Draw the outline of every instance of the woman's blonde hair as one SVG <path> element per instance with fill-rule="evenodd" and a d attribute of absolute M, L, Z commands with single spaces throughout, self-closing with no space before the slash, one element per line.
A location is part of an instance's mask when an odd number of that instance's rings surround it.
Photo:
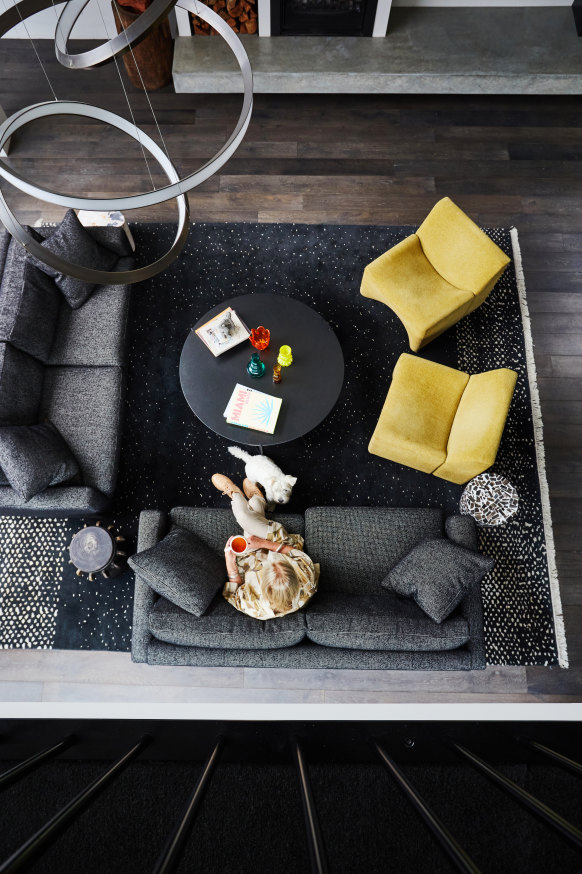
<path fill-rule="evenodd" d="M 260 576 L 262 594 L 268 601 L 274 612 L 282 613 L 292 608 L 294 598 L 299 594 L 301 584 L 294 566 L 284 555 L 271 556 L 271 561 L 263 565 Z"/>

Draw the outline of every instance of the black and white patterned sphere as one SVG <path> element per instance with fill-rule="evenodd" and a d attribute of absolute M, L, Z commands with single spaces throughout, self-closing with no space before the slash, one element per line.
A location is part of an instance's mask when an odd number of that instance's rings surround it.
<path fill-rule="evenodd" d="M 460 514 L 472 516 L 479 527 L 494 527 L 503 524 L 517 512 L 519 500 L 515 487 L 502 474 L 484 473 L 477 476 L 468 483 L 461 496 L 460 503 Z"/>

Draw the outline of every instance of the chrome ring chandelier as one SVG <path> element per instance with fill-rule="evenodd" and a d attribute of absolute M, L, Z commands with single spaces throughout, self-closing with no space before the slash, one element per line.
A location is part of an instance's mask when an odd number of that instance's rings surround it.
<path fill-rule="evenodd" d="M 169 185 L 136 195 L 111 198 L 88 198 L 65 195 L 32 183 L 0 159 L 0 175 L 21 191 L 51 203 L 77 209 L 101 211 L 127 210 L 154 205 L 173 198 L 177 199 L 179 216 L 177 233 L 171 248 L 161 259 L 146 266 L 129 271 L 103 271 L 73 264 L 50 252 L 34 239 L 17 220 L 0 191 L 0 218 L 10 233 L 38 259 L 63 273 L 83 280 L 101 284 L 138 282 L 156 275 L 168 266 L 183 248 L 189 231 L 189 210 L 186 193 L 207 179 L 229 160 L 240 144 L 250 123 L 253 101 L 253 84 L 250 63 L 241 41 L 224 19 L 204 5 L 199 6 L 195 0 L 155 0 L 128 29 L 95 49 L 76 55 L 67 54 L 67 44 L 73 26 L 90 0 L 69 0 L 59 18 L 55 36 L 55 48 L 58 60 L 67 68 L 82 69 L 103 65 L 130 50 L 176 5 L 196 15 L 212 26 L 224 39 L 235 55 L 242 75 L 244 91 L 242 109 L 234 131 L 214 157 L 194 173 L 181 178 L 167 154 L 148 135 L 119 115 L 89 104 L 69 101 L 49 101 L 33 105 L 15 113 L 0 126 L 0 150 L 14 133 L 32 120 L 55 115 L 66 115 L 88 117 L 107 123 L 133 137 L 156 159 L 169 181 Z M 54 0 L 23 0 L 0 16 L 0 37 L 18 23 L 38 11 L 51 6 Z"/>

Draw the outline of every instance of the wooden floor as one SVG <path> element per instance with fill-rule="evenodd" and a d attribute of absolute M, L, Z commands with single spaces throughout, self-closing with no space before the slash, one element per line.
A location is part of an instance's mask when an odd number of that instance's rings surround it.
<path fill-rule="evenodd" d="M 180 668 L 153 668 L 132 664 L 126 654 L 3 651 L 0 657 L 0 700 L 309 702 L 486 701 L 582 701 L 582 171 L 582 105 L 579 97 L 268 96 L 257 96 L 251 128 L 233 160 L 189 197 L 195 221 L 235 221 L 418 224 L 440 196 L 449 195 L 482 226 L 516 226 L 520 234 L 544 420 L 547 468 L 571 668 L 492 668 L 484 672 L 437 673 Z M 141 153 L 104 126 L 87 123 L 58 125 L 39 122 L 14 137 L 11 157 L 15 167 L 38 182 L 46 181 L 58 190 L 96 193 L 136 192 L 150 184 Z M 174 94 L 168 90 L 151 97 L 169 152 L 183 173 L 192 172 L 221 146 L 236 122 L 241 98 Z M 27 42 L 0 41 L 0 102 L 7 114 L 51 94 Z M 59 98 L 88 100 L 128 114 L 114 67 L 76 74 L 59 67 L 47 42 L 38 47 Z M 11 189 L 7 198 L 23 222 L 59 219 L 64 210 L 32 200 Z M 143 95 L 130 91 L 136 118 L 152 135 L 156 132 Z M 176 208 L 166 205 L 142 212 L 141 219 L 173 220 Z"/>

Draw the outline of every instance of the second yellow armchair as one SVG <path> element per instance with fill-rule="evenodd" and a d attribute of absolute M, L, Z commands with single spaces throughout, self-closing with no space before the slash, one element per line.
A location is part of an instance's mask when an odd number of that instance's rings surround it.
<path fill-rule="evenodd" d="M 369 452 L 461 485 L 487 469 L 494 463 L 512 398 L 517 376 L 514 370 L 502 368 L 473 375 L 405 353 L 398 360 L 382 411 L 368 448 Z"/>

